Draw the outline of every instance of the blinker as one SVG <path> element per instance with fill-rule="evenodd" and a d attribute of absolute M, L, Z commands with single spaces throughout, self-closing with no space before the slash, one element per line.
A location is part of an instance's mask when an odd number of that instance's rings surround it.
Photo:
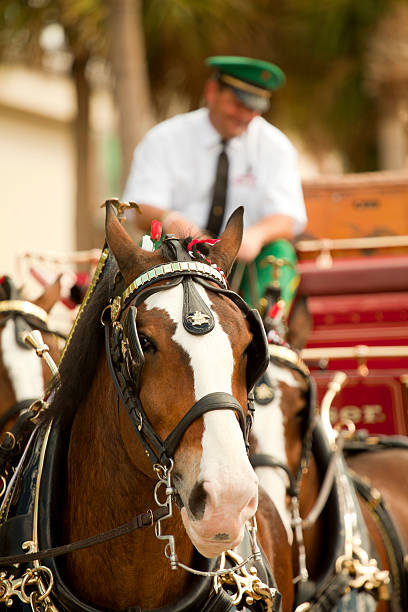
<path fill-rule="evenodd" d="M 252 389 L 256 383 L 264 373 L 269 365 L 269 358 L 268 345 L 265 330 L 259 312 L 255 309 L 247 309 L 246 316 L 253 338 L 251 343 L 247 350 L 247 386 L 248 390 Z"/>

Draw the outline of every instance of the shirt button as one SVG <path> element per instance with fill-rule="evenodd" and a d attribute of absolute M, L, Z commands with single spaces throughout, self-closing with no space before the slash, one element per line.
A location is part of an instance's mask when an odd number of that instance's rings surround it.
<path fill-rule="evenodd" d="M 221 215 L 223 211 L 222 207 L 218 206 L 215 206 L 213 210 L 213 214 L 216 216 L 220 216 Z"/>

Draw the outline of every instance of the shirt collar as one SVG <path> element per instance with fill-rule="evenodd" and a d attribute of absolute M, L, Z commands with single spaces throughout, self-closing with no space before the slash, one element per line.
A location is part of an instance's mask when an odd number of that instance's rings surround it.
<path fill-rule="evenodd" d="M 200 140 L 204 148 L 213 149 L 218 148 L 221 141 L 221 136 L 214 127 L 209 118 L 209 113 L 207 108 L 202 108 L 204 120 L 202 124 L 201 132 L 199 135 Z M 233 138 L 228 141 L 228 148 L 238 149 L 243 147 L 243 143 L 246 138 L 246 131 L 241 136 Z"/>

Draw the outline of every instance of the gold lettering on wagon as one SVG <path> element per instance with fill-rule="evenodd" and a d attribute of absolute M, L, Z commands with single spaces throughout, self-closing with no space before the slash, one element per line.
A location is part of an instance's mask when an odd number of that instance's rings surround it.
<path fill-rule="evenodd" d="M 348 405 L 344 406 L 339 409 L 332 407 L 330 412 L 331 422 L 335 423 L 340 420 L 349 419 L 355 423 L 372 424 L 385 422 L 387 418 L 382 406 L 379 404 L 363 404 L 362 406 Z"/>

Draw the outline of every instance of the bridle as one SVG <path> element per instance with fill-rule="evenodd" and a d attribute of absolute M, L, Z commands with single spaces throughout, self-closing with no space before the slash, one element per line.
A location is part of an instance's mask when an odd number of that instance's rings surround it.
<path fill-rule="evenodd" d="M 285 471 L 289 479 L 288 496 L 298 495 L 299 491 L 301 478 L 308 465 L 311 453 L 311 442 L 314 425 L 315 407 L 315 388 L 308 368 L 300 356 L 298 352 L 282 341 L 280 342 L 272 342 L 268 344 L 269 358 L 270 362 L 280 366 L 286 367 L 293 371 L 298 372 L 307 381 L 307 402 L 305 410 L 305 416 L 303 425 L 304 433 L 302 440 L 302 447 L 298 466 L 294 475 L 286 465 L 278 461 L 273 457 L 269 455 L 256 455 L 251 456 L 251 463 L 254 467 L 258 467 L 267 465 L 271 467 L 280 467 Z M 257 395 L 257 390 L 255 387 L 255 398 Z"/>
<path fill-rule="evenodd" d="M 315 426 L 315 385 L 308 368 L 301 358 L 298 352 L 291 348 L 277 333 L 268 334 L 269 344 L 269 358 L 271 362 L 279 366 L 287 367 L 291 370 L 299 373 L 307 382 L 307 402 L 305 410 L 306 414 L 303 423 L 303 432 L 300 456 L 294 475 L 287 464 L 281 462 L 271 455 L 267 454 L 255 454 L 250 457 L 251 464 L 254 468 L 259 467 L 269 467 L 283 469 L 288 479 L 287 494 L 290 499 L 292 525 L 297 543 L 299 560 L 299 575 L 294 579 L 294 583 L 300 580 L 304 583 L 308 578 L 308 572 L 306 566 L 306 555 L 303 534 L 304 525 L 300 514 L 299 499 L 302 476 L 307 472 L 312 452 L 313 431 Z M 255 396 L 258 391 L 255 387 Z"/>
<path fill-rule="evenodd" d="M 249 392 L 267 367 L 269 361 L 266 336 L 258 310 L 250 308 L 242 298 L 229 289 L 223 273 L 209 264 L 198 261 L 192 261 L 179 240 L 167 237 L 166 242 L 170 252 L 174 253 L 176 260 L 155 266 L 137 277 L 123 292 L 113 298 L 110 305 L 103 310 L 101 320 L 105 328 L 105 344 L 108 363 L 117 393 L 126 409 L 139 439 L 152 463 L 166 469 L 170 466 L 179 443 L 186 430 L 197 418 L 210 411 L 224 409 L 232 410 L 236 413 L 247 447 L 253 412 L 253 396 L 249 393 L 247 414 L 245 415 L 239 402 L 230 394 L 223 392 L 210 393 L 197 401 L 183 417 L 164 441 L 157 435 L 146 414 L 139 396 L 141 373 L 144 361 L 136 324 L 137 308 L 146 298 L 160 291 L 164 291 L 181 284 L 183 288 L 183 325 L 189 333 L 200 335 L 209 333 L 214 325 L 212 314 L 198 293 L 194 283 L 198 283 L 208 290 L 225 296 L 230 299 L 239 307 L 248 323 L 253 337 L 248 353 L 247 388 Z"/>
<path fill-rule="evenodd" d="M 188 571 L 214 580 L 214 590 L 218 599 L 223 597 L 222 586 L 224 582 L 237 585 L 237 604 L 246 593 L 267 603 L 267 609 L 274 610 L 281 597 L 276 589 L 262 583 L 255 570 L 248 574 L 244 566 L 251 560 L 260 561 L 261 554 L 256 537 L 256 522 L 254 516 L 252 526 L 248 525 L 252 553 L 244 560 L 237 555 L 232 558 L 232 566 L 225 566 L 226 552 L 221 555 L 220 567 L 212 571 L 198 571 L 179 562 L 175 550 L 174 536 L 162 533 L 162 521 L 173 516 L 172 499 L 177 493 L 171 482 L 174 454 L 185 431 L 198 418 L 209 411 L 224 409 L 233 410 L 237 416 L 248 450 L 248 440 L 253 418 L 253 396 L 251 392 L 256 382 L 266 369 L 269 361 L 266 334 L 258 311 L 250 308 L 242 298 L 229 289 L 224 274 L 212 265 L 192 260 L 180 241 L 170 237 L 166 237 L 167 251 L 174 253 L 174 260 L 151 268 L 139 276 L 123 291 L 117 293 L 101 313 L 101 321 L 105 330 L 105 345 L 108 365 L 118 396 L 125 407 L 142 446 L 151 460 L 158 479 L 153 495 L 159 508 L 140 515 L 127 524 L 85 540 L 38 552 L 0 559 L 6 563 L 20 561 L 21 557 L 28 561 L 54 557 L 112 539 L 141 527 L 154 524 L 156 538 L 167 541 L 164 554 L 169 560 L 172 569 L 182 568 Z M 248 406 L 246 416 L 238 401 L 230 394 L 222 392 L 211 393 L 198 400 L 184 416 L 164 441 L 159 437 L 149 421 L 140 399 L 140 380 L 144 362 L 144 357 L 138 334 L 136 319 L 138 306 L 149 296 L 181 284 L 183 288 L 183 325 L 188 332 L 199 335 L 209 333 L 214 325 L 213 315 L 195 287 L 196 283 L 215 293 L 225 296 L 236 304 L 248 322 L 253 339 L 247 350 L 248 356 L 247 378 Z M 164 502 L 159 499 L 158 490 L 164 485 L 166 498 Z M 235 572 L 242 570 L 243 578 Z"/>
<path fill-rule="evenodd" d="M 171 479 L 175 452 L 185 431 L 196 419 L 213 410 L 233 410 L 237 416 L 248 452 L 249 448 L 249 436 L 254 412 L 252 388 L 268 366 L 269 360 L 267 339 L 259 312 L 251 307 L 237 294 L 229 289 L 224 273 L 218 268 L 206 262 L 194 261 L 181 240 L 169 236 L 163 241 L 164 251 L 171 261 L 153 267 L 142 273 L 123 291 L 119 292 L 102 312 L 101 321 L 105 330 L 105 345 L 108 365 L 118 396 L 125 407 L 137 436 L 152 464 L 158 480 L 154 492 L 156 504 L 167 509 L 167 514 L 155 522 L 155 535 L 160 540 L 167 540 L 165 555 L 169 560 L 172 569 L 182 568 L 192 573 L 200 573 L 179 561 L 176 554 L 174 535 L 162 534 L 162 522 L 173 515 L 173 502 L 178 496 Z M 253 338 L 247 350 L 247 372 L 246 379 L 248 399 L 246 416 L 238 400 L 229 393 L 221 392 L 210 393 L 196 401 L 164 441 L 158 436 L 148 418 L 140 398 L 140 382 L 144 359 L 137 328 L 137 310 L 141 303 L 152 295 L 181 285 L 183 290 L 183 325 L 187 332 L 196 335 L 208 334 L 213 328 L 215 323 L 212 313 L 198 293 L 196 283 L 212 292 L 226 297 L 238 306 L 248 323 Z M 260 551 L 256 539 L 256 522 L 254 516 L 251 531 L 253 558 L 259 559 Z M 158 492 L 161 487 L 165 488 L 166 500 L 161 502 Z M 220 569 L 211 574 L 218 578 L 225 572 Z"/>

